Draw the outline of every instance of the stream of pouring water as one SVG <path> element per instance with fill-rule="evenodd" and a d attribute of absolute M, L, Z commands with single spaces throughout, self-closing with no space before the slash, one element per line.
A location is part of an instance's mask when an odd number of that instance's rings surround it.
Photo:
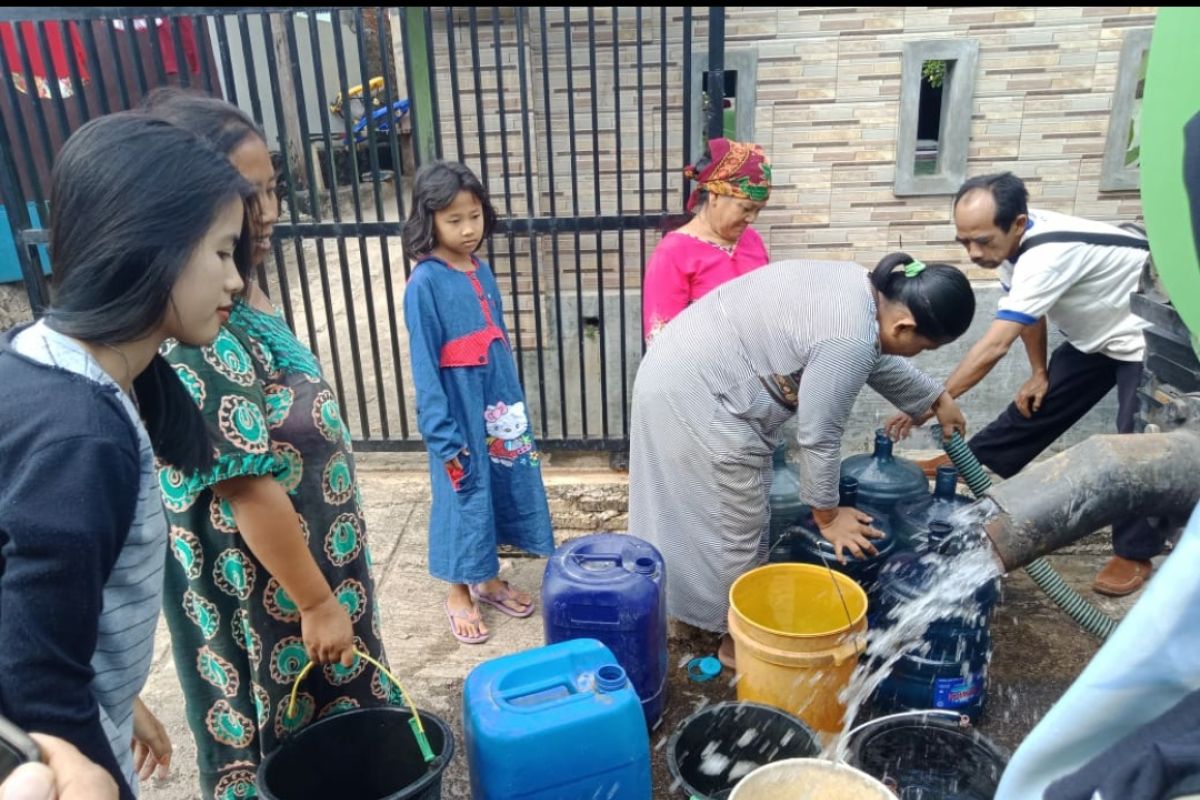
<path fill-rule="evenodd" d="M 903 601 L 888 612 L 889 626 L 868 630 L 865 656 L 856 668 L 849 683 L 838 696 L 846 708 L 841 732 L 830 739 L 821 756 L 832 759 L 843 756 L 848 734 L 853 728 L 863 705 L 890 674 L 895 664 L 907 654 L 920 652 L 927 647 L 924 638 L 931 624 L 947 618 L 959 618 L 973 624 L 983 612 L 975 596 L 982 587 L 1002 574 L 999 562 L 982 532 L 983 511 L 970 507 L 959 512 L 951 520 L 955 528 L 953 536 L 963 549 L 951 556 L 932 554 L 923 555 L 920 562 L 927 567 L 923 580 L 925 590 L 914 599 Z"/>

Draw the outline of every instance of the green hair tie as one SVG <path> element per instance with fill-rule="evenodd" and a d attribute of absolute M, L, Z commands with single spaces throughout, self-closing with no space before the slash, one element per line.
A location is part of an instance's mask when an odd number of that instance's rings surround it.
<path fill-rule="evenodd" d="M 926 269 L 926 265 L 917 259 L 904 266 L 904 273 L 907 278 L 914 278 Z"/>

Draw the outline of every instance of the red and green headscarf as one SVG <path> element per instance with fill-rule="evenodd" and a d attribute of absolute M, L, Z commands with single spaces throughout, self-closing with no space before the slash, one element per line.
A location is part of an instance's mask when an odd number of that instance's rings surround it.
<path fill-rule="evenodd" d="M 705 190 L 712 194 L 728 196 L 762 202 L 770 197 L 771 165 L 760 145 L 738 142 L 723 138 L 709 140 L 708 146 L 712 161 L 704 170 L 698 172 L 692 164 L 684 169 L 684 176 L 699 183 L 687 201 L 687 211 L 692 211 L 697 203 L 700 191 Z"/>

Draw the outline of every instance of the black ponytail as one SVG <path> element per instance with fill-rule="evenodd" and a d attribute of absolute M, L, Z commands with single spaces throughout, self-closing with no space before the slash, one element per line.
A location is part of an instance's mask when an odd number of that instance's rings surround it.
<path fill-rule="evenodd" d="M 871 282 L 881 295 L 890 301 L 906 306 L 916 322 L 918 334 L 942 345 L 955 340 L 968 330 L 974 316 L 975 298 L 969 282 L 964 274 L 953 266 L 942 263 L 929 264 L 911 276 L 904 270 L 897 271 L 897 267 L 905 267 L 917 261 L 907 253 L 897 252 L 885 256 L 871 272 Z"/>
<path fill-rule="evenodd" d="M 213 465 L 213 450 L 206 426 L 193 398 L 170 364 L 162 355 L 156 354 L 148 366 L 133 381 L 140 414 L 146 427 L 153 450 L 162 461 L 178 468 L 187 474 L 207 472 Z"/>

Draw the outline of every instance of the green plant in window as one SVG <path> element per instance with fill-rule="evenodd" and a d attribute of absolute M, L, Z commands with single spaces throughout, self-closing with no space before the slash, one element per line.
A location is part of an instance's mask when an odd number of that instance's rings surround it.
<path fill-rule="evenodd" d="M 1148 50 L 1142 58 L 1132 106 L 1130 123 L 1124 161 L 1124 166 L 1136 169 L 1140 166 L 1140 144 L 1141 132 L 1140 119 L 1148 61 Z"/>
<path fill-rule="evenodd" d="M 946 62 L 943 60 L 925 60 L 922 66 L 922 76 L 929 84 L 933 88 L 940 88 L 944 83 L 946 72 Z"/>

